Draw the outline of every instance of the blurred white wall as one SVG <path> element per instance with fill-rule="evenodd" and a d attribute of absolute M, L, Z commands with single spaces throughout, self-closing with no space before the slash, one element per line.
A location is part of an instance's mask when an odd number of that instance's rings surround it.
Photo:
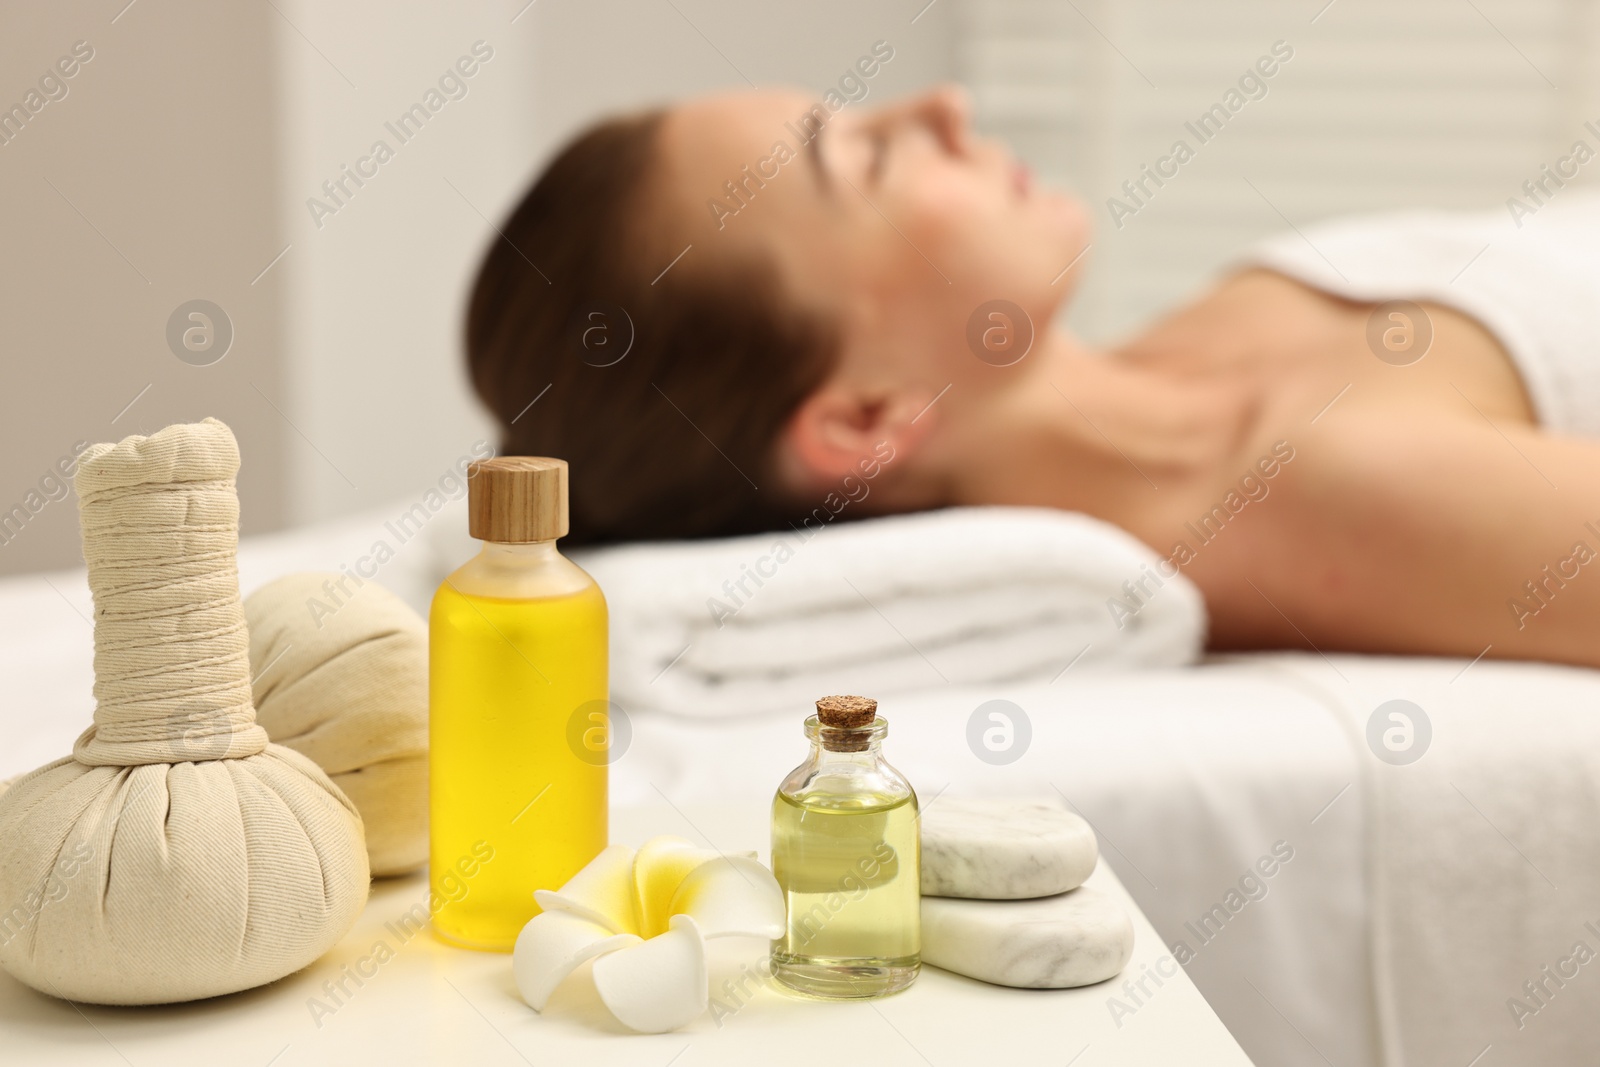
<path fill-rule="evenodd" d="M 493 437 L 470 395 L 460 359 L 460 308 L 489 227 L 524 180 L 535 154 L 534 24 L 505 5 L 276 0 L 277 81 L 283 119 L 278 129 L 283 259 L 274 269 L 287 292 L 284 360 L 292 433 L 286 448 L 291 522 L 326 518 L 420 492 L 478 440 Z"/>
<path fill-rule="evenodd" d="M 280 456 L 290 429 L 274 406 L 286 405 L 282 352 L 284 296 L 274 277 L 256 278 L 280 248 L 276 167 L 278 119 L 269 6 L 206 3 L 201 0 L 62 0 L 0 7 L 0 574 L 67 565 L 81 559 L 75 500 L 58 472 L 77 442 L 97 442 L 211 415 L 227 420 L 239 437 L 244 457 L 239 479 L 244 526 L 259 531 L 282 521 L 291 488 Z M 219 362 L 202 352 L 181 361 L 167 345 L 167 322 L 179 305 L 202 298 L 224 309 L 234 337 Z"/>
<path fill-rule="evenodd" d="M 833 85 L 853 62 L 881 38 L 895 47 L 895 57 L 872 82 L 867 104 L 953 77 L 958 0 L 853 0 L 814 0 L 801 4 L 757 4 L 734 0 L 593 0 L 583 3 L 552 3 L 542 0 L 527 12 L 539 25 L 537 67 L 540 131 L 547 148 L 590 120 L 609 111 L 721 88 L 795 86 L 819 92 Z"/>

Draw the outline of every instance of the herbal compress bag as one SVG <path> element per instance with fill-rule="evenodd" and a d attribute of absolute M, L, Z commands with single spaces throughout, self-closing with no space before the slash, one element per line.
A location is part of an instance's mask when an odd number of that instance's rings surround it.
<path fill-rule="evenodd" d="M 226 425 L 210 419 L 87 449 L 76 473 L 88 577 L 95 601 L 95 723 L 79 737 L 71 756 L 26 774 L 0 796 L 0 901 L 8 909 L 0 965 L 31 987 L 67 999 L 106 1004 L 164 1003 L 215 996 L 271 982 L 316 960 L 348 931 L 366 902 L 369 879 L 362 824 L 354 806 L 310 759 L 269 742 L 252 709 L 246 626 L 236 581 L 238 446 Z"/>
<path fill-rule="evenodd" d="M 365 826 L 369 862 L 374 876 L 394 875 L 417 869 L 427 861 L 428 638 L 426 624 L 403 600 L 375 582 L 333 573 L 301 573 L 284 576 L 255 591 L 245 601 L 257 718 L 272 739 L 314 760 L 357 806 Z"/>

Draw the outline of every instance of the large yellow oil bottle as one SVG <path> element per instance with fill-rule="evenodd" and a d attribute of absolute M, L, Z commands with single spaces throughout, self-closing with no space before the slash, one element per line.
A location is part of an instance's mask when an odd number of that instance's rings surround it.
<path fill-rule="evenodd" d="M 604 596 L 591 577 L 557 551 L 556 540 L 567 533 L 567 463 L 557 459 L 501 456 L 469 467 L 470 532 L 485 543 L 479 554 L 444 580 L 433 601 L 430 616 L 430 902 L 435 933 L 450 943 L 474 949 L 509 951 L 524 924 L 539 910 L 531 894 L 538 888 L 558 888 L 606 846 L 608 834 L 608 619 Z"/>

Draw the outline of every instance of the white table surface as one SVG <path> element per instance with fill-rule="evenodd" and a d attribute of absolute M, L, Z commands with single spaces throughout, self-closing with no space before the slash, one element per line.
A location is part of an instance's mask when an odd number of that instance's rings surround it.
<path fill-rule="evenodd" d="M 1149 979 L 1136 1012 L 1114 1021 L 1108 1002 L 1113 995 L 1133 1004 L 1120 986 L 1155 966 L 1168 950 L 1104 863 L 1088 883 L 1116 896 L 1133 916 L 1136 940 L 1133 959 L 1120 977 L 1097 986 L 1059 991 L 1006 990 L 928 967 L 907 992 L 881 1001 L 833 1004 L 799 999 L 762 986 L 736 1011 L 715 1021 L 709 1012 L 681 1032 L 645 1036 L 623 1030 L 600 1003 L 584 966 L 563 984 L 542 1015 L 530 1010 L 515 992 L 509 956 L 456 950 L 423 933 L 403 942 L 389 925 L 427 895 L 422 875 L 377 882 L 362 919 L 333 951 L 303 971 L 264 988 L 202 1002 L 162 1007 L 122 1008 L 76 1005 L 39 994 L 0 972 L 0 1064 L 173 1065 L 276 1067 L 309 1064 L 633 1065 L 687 1067 L 703 1064 L 870 1064 L 874 1067 L 1049 1064 L 1064 1067 L 1248 1065 L 1250 1061 L 1179 967 L 1158 986 Z M 612 840 L 636 845 L 654 834 L 674 833 L 721 848 L 767 850 L 766 808 L 684 809 L 664 805 L 613 812 Z M 316 1018 L 312 998 L 334 1007 L 322 986 L 374 951 L 380 940 L 394 953 L 338 1007 Z M 722 943 L 712 965 L 712 996 L 735 1006 L 720 984 L 766 953 L 765 942 Z"/>

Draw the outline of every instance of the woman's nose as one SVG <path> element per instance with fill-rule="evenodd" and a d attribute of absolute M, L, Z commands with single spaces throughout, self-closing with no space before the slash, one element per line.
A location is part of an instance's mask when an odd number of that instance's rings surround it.
<path fill-rule="evenodd" d="M 962 86 L 952 83 L 937 87 L 925 95 L 918 109 L 924 122 L 935 132 L 946 151 L 956 155 L 966 155 L 971 145 L 972 102 L 969 92 Z"/>

